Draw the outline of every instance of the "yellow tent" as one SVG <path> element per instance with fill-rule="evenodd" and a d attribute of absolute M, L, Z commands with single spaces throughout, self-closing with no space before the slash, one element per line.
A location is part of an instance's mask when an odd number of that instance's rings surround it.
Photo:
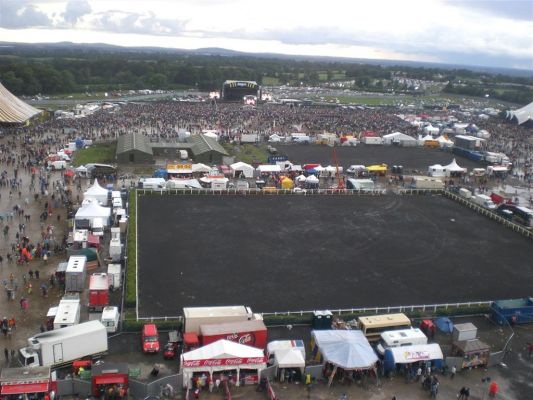
<path fill-rule="evenodd" d="M 282 189 L 287 189 L 289 190 L 294 188 L 294 183 L 290 178 L 286 177 L 281 181 L 281 185 Z"/>

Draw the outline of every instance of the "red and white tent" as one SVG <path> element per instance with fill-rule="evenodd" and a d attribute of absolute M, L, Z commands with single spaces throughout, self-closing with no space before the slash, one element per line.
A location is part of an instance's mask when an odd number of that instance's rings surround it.
<path fill-rule="evenodd" d="M 244 369 L 247 370 L 256 370 L 258 377 L 261 370 L 266 369 L 266 358 L 262 350 L 223 339 L 213 343 L 185 353 L 181 355 L 180 365 L 183 376 L 183 386 L 192 388 L 192 380 L 194 373 L 203 373 L 208 374 L 211 382 L 213 382 L 213 373 L 225 371 L 237 371 L 236 384 L 239 385 L 240 379 L 240 371 Z"/>

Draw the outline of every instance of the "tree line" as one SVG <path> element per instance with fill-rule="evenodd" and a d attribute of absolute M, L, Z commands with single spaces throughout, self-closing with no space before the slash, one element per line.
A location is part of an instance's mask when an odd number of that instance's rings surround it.
<path fill-rule="evenodd" d="M 350 89 L 379 90 L 385 87 L 393 87 L 382 82 L 392 82 L 394 77 L 436 81 L 449 83 L 444 90 L 449 93 L 479 96 L 487 94 L 483 88 L 489 83 L 495 87 L 489 93 L 492 97 L 519 103 L 533 100 L 529 86 L 533 86 L 533 77 L 517 77 L 483 73 L 462 69 L 449 70 L 445 69 L 406 66 L 361 64 L 336 61 L 293 60 L 288 58 L 268 58 L 248 56 L 198 55 L 134 51 L 120 52 L 89 50 L 40 50 L 6 51 L 0 58 L 0 81 L 16 95 L 57 94 L 91 91 L 111 91 L 135 89 L 167 89 L 196 88 L 200 90 L 219 90 L 225 79 L 254 80 L 260 84 L 275 79 L 281 84 L 313 86 L 337 80 L 351 82 Z M 502 90 L 497 90 L 499 84 L 511 85 Z M 464 81 L 475 82 L 465 85 L 456 83 Z"/>

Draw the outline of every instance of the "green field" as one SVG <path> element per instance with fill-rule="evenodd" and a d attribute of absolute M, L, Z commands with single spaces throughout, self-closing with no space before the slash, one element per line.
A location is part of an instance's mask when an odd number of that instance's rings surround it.
<path fill-rule="evenodd" d="M 261 145 L 245 144 L 241 145 L 233 144 L 225 144 L 224 147 L 228 152 L 230 156 L 234 156 L 236 161 L 241 161 L 250 164 L 254 163 L 252 162 L 266 163 L 268 158 L 268 153 L 265 145 Z"/>
<path fill-rule="evenodd" d="M 262 78 L 262 84 L 265 86 L 274 86 L 279 85 L 279 78 L 275 77 L 266 76 Z"/>
<path fill-rule="evenodd" d="M 116 141 L 111 143 L 101 144 L 96 144 L 86 148 L 75 151 L 74 156 L 73 165 L 77 167 L 77 166 L 84 165 L 88 163 L 114 163 L 116 158 L 115 159 L 116 149 Z"/>

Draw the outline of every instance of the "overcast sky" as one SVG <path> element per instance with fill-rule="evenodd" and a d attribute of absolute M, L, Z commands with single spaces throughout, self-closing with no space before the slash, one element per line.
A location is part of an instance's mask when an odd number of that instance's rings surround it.
<path fill-rule="evenodd" d="M 25 42 L 31 43 L 69 41 L 79 43 L 106 43 L 125 46 L 154 46 L 192 49 L 206 47 L 217 47 L 249 52 L 271 52 L 288 54 L 426 61 L 458 64 L 533 69 L 533 0 L 260 0 L 71 0 L 67 1 L 47 0 L 0 0 L 0 41 Z"/>

